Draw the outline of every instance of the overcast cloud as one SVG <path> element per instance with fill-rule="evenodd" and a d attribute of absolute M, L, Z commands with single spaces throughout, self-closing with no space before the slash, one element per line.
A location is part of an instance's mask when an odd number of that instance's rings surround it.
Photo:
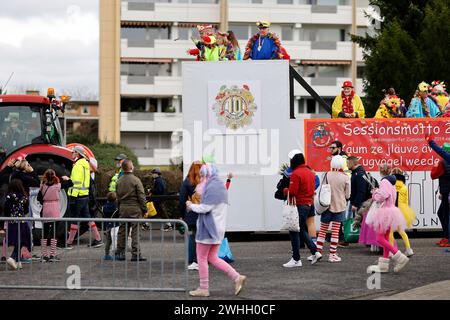
<path fill-rule="evenodd" d="M 7 88 L 8 93 L 23 93 L 27 89 L 37 89 L 44 93 L 48 87 L 55 87 L 58 95 L 65 93 L 71 94 L 78 99 L 85 98 L 92 99 L 98 95 L 98 59 L 99 35 L 98 0 L 43 0 L 0 0 L 0 85 L 4 85 L 10 74 L 15 72 Z"/>

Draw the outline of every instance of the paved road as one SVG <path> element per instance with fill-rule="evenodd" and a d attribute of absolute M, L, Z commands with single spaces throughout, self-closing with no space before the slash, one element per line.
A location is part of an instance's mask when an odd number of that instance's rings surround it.
<path fill-rule="evenodd" d="M 435 239 L 411 239 L 415 253 L 409 264 L 400 274 L 389 273 L 381 275 L 380 289 L 368 290 L 366 267 L 377 260 L 378 256 L 370 253 L 366 247 L 359 245 L 338 249 L 343 262 L 333 264 L 326 261 L 326 257 L 316 265 L 312 266 L 305 260 L 309 252 L 302 250 L 303 268 L 286 269 L 281 266 L 290 259 L 290 243 L 285 241 L 232 242 L 231 245 L 236 261 L 233 265 L 239 272 L 248 276 L 248 284 L 238 298 L 233 295 L 233 284 L 220 272 L 210 268 L 210 283 L 211 299 L 233 299 L 242 301 L 255 299 L 272 300 L 331 299 L 335 300 L 354 299 L 406 299 L 440 297 L 450 297 L 450 282 L 442 282 L 450 279 L 450 254 L 434 246 Z M 61 252 L 62 262 L 54 264 L 33 263 L 24 267 L 22 271 L 11 271 L 0 265 L 0 281 L 2 285 L 8 284 L 49 285 L 64 286 L 69 276 L 66 272 L 69 266 L 79 266 L 81 271 L 81 286 L 145 286 L 156 288 L 171 286 L 182 287 L 186 284 L 185 280 L 182 238 L 175 233 L 154 231 L 151 242 L 147 233 L 142 245 L 143 255 L 152 260 L 140 263 L 102 262 L 103 248 L 93 249 L 86 247 L 87 239 L 82 239 L 80 246 L 71 251 Z M 76 290 L 32 290 L 0 289 L 0 299 L 133 299 L 158 299 L 177 300 L 192 299 L 184 292 L 155 292 Z M 198 281 L 198 274 L 194 271 L 189 271 L 188 289 L 196 288 Z"/>

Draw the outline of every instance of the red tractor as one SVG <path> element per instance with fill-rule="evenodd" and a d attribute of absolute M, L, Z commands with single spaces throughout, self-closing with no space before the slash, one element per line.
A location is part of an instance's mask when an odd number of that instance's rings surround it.
<path fill-rule="evenodd" d="M 59 114 L 64 112 L 66 104 L 69 100 L 67 96 L 62 96 L 60 100 L 55 98 L 54 90 L 50 88 L 47 97 L 31 95 L 0 95 L 0 177 L 11 159 L 23 158 L 27 160 L 40 177 L 49 168 L 53 169 L 59 177 L 70 176 L 72 165 L 72 152 L 70 146 L 64 147 L 64 136 L 60 122 Z M 34 216 L 39 216 L 40 206 L 36 198 L 38 190 L 30 190 L 30 199 L 31 207 Z M 0 213 L 3 211 L 1 207 L 8 179 L 1 179 L 0 184 Z M 67 199 L 66 192 L 62 190 L 61 199 L 61 217 L 65 214 L 67 207 Z"/>

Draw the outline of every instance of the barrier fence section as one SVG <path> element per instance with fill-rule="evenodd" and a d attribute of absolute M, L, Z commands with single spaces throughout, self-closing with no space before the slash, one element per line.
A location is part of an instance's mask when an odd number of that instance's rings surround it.
<path fill-rule="evenodd" d="M 59 289 L 155 291 L 188 291 L 188 227 L 184 221 L 175 219 L 145 219 L 63 218 L 56 219 L 48 218 L 12 218 L 0 217 L 0 224 L 4 223 L 6 233 L 3 238 L 2 256 L 7 258 L 0 267 L 0 289 Z M 70 249 L 66 242 L 69 236 L 71 225 L 77 226 L 78 231 Z M 123 235 L 124 255 L 115 256 L 120 234 Z M 104 243 L 96 242 L 94 228 L 89 227 L 90 222 L 94 221 Z M 48 241 L 46 258 L 42 253 L 43 245 L 33 245 L 41 242 L 45 234 Z M 174 229 L 167 231 L 162 228 L 168 223 L 172 223 Z M 133 245 L 130 235 L 137 235 L 137 245 Z M 33 228 L 40 221 L 45 227 L 41 229 Z M 56 245 L 56 258 L 49 256 L 53 251 Z M 106 251 L 109 246 L 109 258 Z"/>

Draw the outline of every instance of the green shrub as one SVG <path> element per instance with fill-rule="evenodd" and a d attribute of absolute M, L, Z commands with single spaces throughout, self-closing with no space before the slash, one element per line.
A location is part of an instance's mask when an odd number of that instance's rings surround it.
<path fill-rule="evenodd" d="M 132 160 L 136 168 L 139 166 L 137 158 L 133 151 L 129 148 L 125 146 L 116 144 L 108 143 L 99 143 L 91 145 L 86 145 L 91 149 L 95 156 L 98 162 L 98 168 L 104 171 L 115 170 L 115 163 L 114 159 L 117 155 L 121 153 L 125 154 L 128 158 Z"/>

